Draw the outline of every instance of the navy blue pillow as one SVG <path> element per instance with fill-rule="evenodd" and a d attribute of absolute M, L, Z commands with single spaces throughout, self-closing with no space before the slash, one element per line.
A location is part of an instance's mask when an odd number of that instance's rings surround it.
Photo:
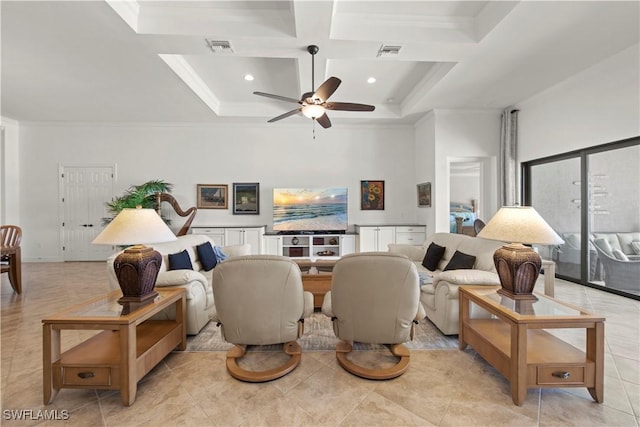
<path fill-rule="evenodd" d="M 443 271 L 462 269 L 473 269 L 475 263 L 476 257 L 471 255 L 466 254 L 458 251 L 456 251 L 451 259 Z"/>
<path fill-rule="evenodd" d="M 186 269 L 191 270 L 193 269 L 191 261 L 188 253 L 186 249 L 176 254 L 168 254 L 169 266 L 169 270 L 177 270 Z"/>
<path fill-rule="evenodd" d="M 421 264 L 430 271 L 434 271 L 436 270 L 441 259 L 444 254 L 446 248 L 442 246 L 436 244 L 432 242 L 429 246 L 427 250 L 424 258 Z"/>
<path fill-rule="evenodd" d="M 196 250 L 197 248 L 198 257 L 201 263 L 204 270 L 209 271 L 214 268 L 217 264 L 217 259 L 213 248 L 210 242 L 208 241 L 200 245 L 197 245 Z"/>

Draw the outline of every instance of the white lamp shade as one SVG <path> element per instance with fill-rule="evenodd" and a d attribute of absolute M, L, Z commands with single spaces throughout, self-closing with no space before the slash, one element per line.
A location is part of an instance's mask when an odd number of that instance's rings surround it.
<path fill-rule="evenodd" d="M 173 241 L 177 239 L 175 235 L 160 217 L 155 210 L 151 209 L 131 208 L 125 208 L 116 216 L 92 242 L 93 244 L 120 245 L 124 246 L 128 245 L 157 243 Z"/>
<path fill-rule="evenodd" d="M 505 206 L 500 209 L 490 220 L 477 236 L 483 238 L 502 241 L 512 243 L 535 244 L 540 245 L 551 245 L 565 243 L 562 239 L 544 220 L 535 210 L 533 207 L 525 206 Z"/>

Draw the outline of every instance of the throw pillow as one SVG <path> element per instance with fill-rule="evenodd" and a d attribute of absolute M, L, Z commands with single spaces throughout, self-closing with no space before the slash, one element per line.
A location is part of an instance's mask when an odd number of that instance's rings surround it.
<path fill-rule="evenodd" d="M 179 270 L 186 269 L 191 270 L 193 269 L 190 257 L 186 249 L 176 254 L 168 254 L 169 266 L 169 270 Z"/>
<path fill-rule="evenodd" d="M 228 257 L 227 255 L 223 253 L 219 246 L 215 246 L 213 249 L 217 260 L 217 262 L 221 262 L 227 259 Z"/>
<path fill-rule="evenodd" d="M 472 269 L 475 263 L 476 257 L 471 255 L 466 254 L 459 251 L 456 251 L 451 259 L 443 271 L 462 269 Z"/>
<path fill-rule="evenodd" d="M 613 254 L 612 249 L 608 241 L 604 238 L 599 238 L 595 239 L 594 244 L 600 248 L 606 255 L 613 257 Z"/>
<path fill-rule="evenodd" d="M 630 243 L 633 250 L 636 255 L 640 255 L 640 241 L 634 241 Z"/>
<path fill-rule="evenodd" d="M 620 250 L 616 248 L 612 250 L 613 255 L 617 260 L 624 261 L 629 261 L 628 257 Z"/>
<path fill-rule="evenodd" d="M 423 266 L 430 271 L 434 271 L 436 270 L 441 259 L 444 254 L 446 247 L 440 246 L 432 242 L 429 246 L 422 262 Z"/>
<path fill-rule="evenodd" d="M 210 242 L 208 241 L 204 243 L 196 246 L 198 257 L 201 263 L 204 270 L 209 271 L 213 269 L 217 264 L 217 259 L 213 248 Z"/>

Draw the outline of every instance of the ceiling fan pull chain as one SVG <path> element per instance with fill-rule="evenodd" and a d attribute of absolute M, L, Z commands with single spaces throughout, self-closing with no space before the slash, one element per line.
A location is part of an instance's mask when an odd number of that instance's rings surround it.
<path fill-rule="evenodd" d="M 313 125 L 312 131 L 313 137 L 314 142 L 316 138 L 315 135 L 315 128 L 316 120 L 314 119 L 312 119 Z"/>

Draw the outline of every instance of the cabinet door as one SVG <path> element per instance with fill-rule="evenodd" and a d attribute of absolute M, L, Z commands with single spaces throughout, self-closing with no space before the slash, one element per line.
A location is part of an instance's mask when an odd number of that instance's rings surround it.
<path fill-rule="evenodd" d="M 245 244 L 244 235 L 244 228 L 225 228 L 225 246 Z"/>
<path fill-rule="evenodd" d="M 260 254 L 262 250 L 263 230 L 262 228 L 247 228 L 243 230 L 244 238 L 243 243 L 250 244 L 251 246 L 251 254 Z"/>
<path fill-rule="evenodd" d="M 192 234 L 205 235 L 209 237 L 216 245 L 221 247 L 226 245 L 225 240 L 225 228 L 215 228 L 195 227 L 191 227 L 190 232 Z"/>
<path fill-rule="evenodd" d="M 283 245 L 283 241 L 282 236 L 264 236 L 263 243 L 264 241 L 264 246 L 263 250 L 264 254 L 271 255 L 282 255 Z"/>
<path fill-rule="evenodd" d="M 347 255 L 356 252 L 356 241 L 355 236 L 351 235 L 341 235 L 340 238 L 340 256 Z"/>
<path fill-rule="evenodd" d="M 377 251 L 377 241 L 378 227 L 359 227 L 358 246 L 358 252 L 362 252 Z"/>
<path fill-rule="evenodd" d="M 377 246 L 376 250 L 384 252 L 388 251 L 388 245 L 395 243 L 395 227 L 378 227 L 377 242 Z"/>

